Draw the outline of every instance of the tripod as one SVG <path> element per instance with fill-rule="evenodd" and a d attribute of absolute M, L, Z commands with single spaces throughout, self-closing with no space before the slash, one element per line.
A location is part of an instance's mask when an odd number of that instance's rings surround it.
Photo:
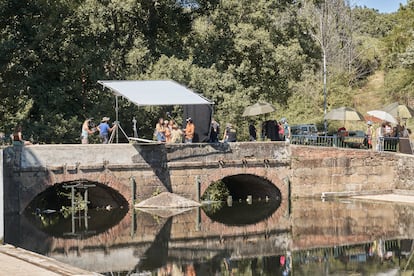
<path fill-rule="evenodd" d="M 119 121 L 115 121 L 114 123 L 116 126 L 116 127 L 115 131 L 112 132 L 110 137 L 108 143 L 113 143 L 113 139 L 114 141 L 115 134 L 118 134 L 118 129 L 120 129 L 122 133 L 127 139 L 129 142 L 129 138 L 128 136 L 121 126 Z M 117 144 L 118 142 L 118 136 L 116 140 Z"/>

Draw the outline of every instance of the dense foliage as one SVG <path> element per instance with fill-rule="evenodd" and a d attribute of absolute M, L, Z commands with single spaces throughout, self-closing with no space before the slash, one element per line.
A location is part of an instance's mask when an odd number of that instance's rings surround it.
<path fill-rule="evenodd" d="M 78 143 L 82 121 L 88 117 L 100 118 L 105 115 L 114 118 L 114 97 L 96 83 L 99 79 L 172 79 L 187 86 L 215 101 L 215 118 L 222 124 L 230 122 L 238 126 L 242 137 L 246 137 L 247 119 L 240 116 L 245 107 L 258 101 L 269 101 L 279 108 L 273 118 L 288 117 L 292 123 L 307 122 L 321 123 L 323 115 L 322 62 L 325 56 L 327 64 L 328 108 L 346 105 L 351 106 L 369 77 L 379 70 L 385 73 L 384 99 L 412 104 L 414 74 L 414 0 L 410 0 L 394 14 L 381 14 L 374 10 L 361 7 L 349 7 L 346 0 L 282 0 L 216 0 L 212 1 L 142 0 L 0 0 L 0 96 L 2 100 L 0 116 L 0 132 L 11 133 L 15 125 L 22 124 L 26 138 L 31 137 L 39 143 Z M 179 115 L 178 108 L 137 108 L 124 100 L 120 102 L 120 121 L 126 131 L 131 134 L 132 117 L 137 117 L 140 135 L 151 138 L 156 119 L 167 111 Z"/>

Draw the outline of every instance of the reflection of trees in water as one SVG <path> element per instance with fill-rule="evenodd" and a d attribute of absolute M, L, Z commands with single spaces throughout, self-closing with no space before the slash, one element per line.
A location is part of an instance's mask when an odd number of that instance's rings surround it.
<path fill-rule="evenodd" d="M 412 253 L 412 249 L 413 240 L 376 240 L 368 243 L 330 247 L 326 248 L 316 248 L 304 250 L 298 250 L 293 253 L 293 257 L 295 271 L 301 275 L 329 275 L 338 273 L 345 274 L 349 272 L 356 271 L 362 275 L 372 275 L 380 273 L 389 273 L 406 270 L 413 272 L 414 268 L 414 263 L 410 262 L 409 257 Z M 409 243 L 410 253 L 403 251 L 407 244 Z"/>
<path fill-rule="evenodd" d="M 414 207 L 375 201 L 361 201 L 346 199 L 324 202 L 313 200 L 301 200 L 293 201 L 293 218 L 292 222 L 293 242 L 297 248 L 304 248 L 294 252 L 295 271 L 302 275 L 311 275 L 344 274 L 348 272 L 358 271 L 363 275 L 374 275 L 378 273 L 390 273 L 396 270 L 401 272 L 407 263 L 409 271 L 414 268 L 414 264 L 408 263 L 408 259 L 412 252 L 413 248 L 409 247 L 410 253 L 402 254 L 406 240 L 395 239 L 395 237 L 408 237 L 412 242 L 414 221 Z M 332 246 L 340 243 L 342 246 Z"/>

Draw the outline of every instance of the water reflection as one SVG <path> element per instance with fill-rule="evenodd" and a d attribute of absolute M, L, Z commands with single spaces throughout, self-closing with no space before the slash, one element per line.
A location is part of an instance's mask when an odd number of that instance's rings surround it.
<path fill-rule="evenodd" d="M 119 208 L 118 209 L 106 210 L 99 210 L 95 209 L 87 210 L 87 212 L 76 212 L 67 216 L 60 212 L 54 212 L 50 213 L 46 212 L 40 213 L 34 213 L 27 210 L 24 214 L 28 222 L 51 237 L 62 238 L 70 238 L 83 239 L 94 235 L 98 235 L 118 224 L 127 213 L 129 209 Z"/>
<path fill-rule="evenodd" d="M 273 200 L 269 201 L 263 201 L 258 201 L 253 204 L 247 204 L 244 202 L 232 202 L 231 205 L 224 202 L 218 202 L 213 204 L 209 204 L 202 207 L 203 210 L 210 219 L 217 222 L 230 226 L 243 226 L 248 225 L 255 224 L 268 218 L 273 214 L 280 205 L 280 201 Z"/>
<path fill-rule="evenodd" d="M 354 274 L 361 275 L 397 274 L 412 275 L 414 268 L 413 246 L 414 232 L 414 206 L 385 203 L 362 202 L 354 200 L 325 202 L 309 200 L 292 201 L 291 212 L 285 201 L 270 215 L 257 221 L 246 219 L 247 224 L 240 226 L 241 219 L 231 221 L 228 217 L 238 214 L 240 218 L 249 207 L 242 204 L 233 204 L 233 211 L 215 212 L 215 218 L 202 209 L 194 209 L 171 217 L 158 215 L 137 210 L 130 210 L 118 224 L 100 234 L 79 239 L 69 238 L 42 232 L 33 239 L 27 232 L 33 233 L 33 223 L 21 217 L 6 221 L 13 221 L 15 225 L 8 224 L 6 231 L 6 243 L 10 241 L 11 233 L 19 224 L 18 239 L 11 240 L 14 244 L 32 250 L 85 269 L 111 275 L 115 272 L 122 276 L 140 272 L 144 275 L 334 275 Z M 265 207 L 259 204 L 250 206 L 260 215 Z M 39 245 L 38 239 L 42 239 L 43 245 Z"/>

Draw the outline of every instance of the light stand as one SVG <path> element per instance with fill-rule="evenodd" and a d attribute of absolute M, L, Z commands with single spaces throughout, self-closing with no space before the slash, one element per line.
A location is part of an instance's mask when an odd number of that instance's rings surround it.
<path fill-rule="evenodd" d="M 116 118 L 115 123 L 118 123 L 119 121 L 118 115 L 119 111 L 118 99 L 118 95 L 116 95 L 116 104 L 115 108 L 116 114 Z M 118 126 L 115 130 L 116 136 L 116 143 L 120 142 L 119 141 L 118 130 Z M 111 136 L 112 138 L 112 133 Z"/>
<path fill-rule="evenodd" d="M 113 143 L 113 141 L 116 135 L 116 141 L 117 139 L 116 143 L 118 143 L 118 129 L 121 130 L 122 133 L 128 141 L 129 139 L 129 138 L 125 131 L 123 129 L 118 121 L 116 121 L 115 120 L 114 125 L 116 125 L 116 129 L 113 131 L 112 132 L 110 137 L 108 143 Z"/>

